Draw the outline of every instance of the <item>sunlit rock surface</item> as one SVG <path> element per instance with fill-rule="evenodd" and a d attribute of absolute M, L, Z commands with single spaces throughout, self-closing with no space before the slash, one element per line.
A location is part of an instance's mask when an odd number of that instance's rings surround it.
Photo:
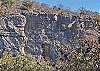
<path fill-rule="evenodd" d="M 43 49 L 42 45 L 45 43 L 49 45 L 47 45 L 50 52 L 48 52 L 50 57 L 54 60 L 56 58 L 57 54 L 57 49 L 55 49 L 59 46 L 63 45 L 76 48 L 83 47 L 78 41 L 80 41 L 80 39 L 83 39 L 90 35 L 92 35 L 96 37 L 98 36 L 96 25 L 97 27 L 96 22 L 93 18 L 88 16 L 88 17 L 81 18 L 78 16 L 66 16 L 56 15 L 56 16 L 52 14 L 47 14 L 43 13 L 45 14 L 37 13 L 23 13 L 23 14 L 26 18 L 25 32 L 26 36 L 28 39 L 27 43 L 27 47 L 31 50 L 32 54 L 36 54 L 41 55 Z M 34 48 L 33 50 L 31 49 Z"/>
<path fill-rule="evenodd" d="M 26 23 L 26 18 L 24 16 L 20 15 L 10 15 L 6 16 L 0 17 L 0 49 L 1 49 L 13 52 L 14 53 L 15 52 L 16 54 L 19 50 L 19 48 L 24 47 L 26 46 L 22 46 L 26 43 L 24 43 L 25 39 L 24 38 L 25 36 L 24 31 L 24 27 Z"/>
<path fill-rule="evenodd" d="M 30 13 L 24 13 L 24 14 L 26 17 L 27 22 L 25 30 L 26 30 L 25 32 L 27 37 L 30 38 L 30 42 L 35 43 L 35 44 L 37 47 L 41 47 L 41 44 L 45 42 L 50 43 L 50 41 L 54 41 L 55 40 L 60 41 L 60 43 L 68 44 L 69 43 L 71 44 L 75 37 L 85 37 L 87 35 L 92 34 L 90 35 L 95 34 L 96 37 L 97 35 L 96 30 L 95 26 L 96 28 L 96 21 L 94 20 L 90 17 L 86 17 L 83 19 L 82 19 L 78 16 L 59 16 L 58 14 L 56 21 L 55 19 L 55 15 L 49 14 L 40 14 L 36 13 L 38 14 Z M 89 31 L 96 32 L 94 33 L 90 33 Z M 28 45 L 31 46 L 31 44 Z M 37 46 L 38 45 L 40 46 Z"/>
<path fill-rule="evenodd" d="M 1 50 L 0 52 L 3 53 L 2 51 L 6 49 L 7 50 L 12 50 L 10 51 L 15 52 L 15 56 L 19 50 L 20 47 L 25 47 L 30 54 L 41 56 L 44 51 L 44 47 L 43 47 L 46 43 L 47 49 L 48 47 L 47 52 L 52 60 L 54 62 L 57 57 L 57 47 L 61 47 L 59 46 L 64 45 L 69 47 L 73 47 L 77 48 L 78 47 L 82 47 L 78 41 L 77 40 L 85 38 L 90 35 L 92 35 L 96 37 L 98 36 L 98 29 L 96 27 L 96 22 L 93 18 L 88 16 L 88 17 L 81 18 L 78 16 L 65 16 L 49 14 L 37 13 L 31 13 L 23 12 L 22 15 L 13 15 L 2 17 L 0 17 L 0 50 Z"/>

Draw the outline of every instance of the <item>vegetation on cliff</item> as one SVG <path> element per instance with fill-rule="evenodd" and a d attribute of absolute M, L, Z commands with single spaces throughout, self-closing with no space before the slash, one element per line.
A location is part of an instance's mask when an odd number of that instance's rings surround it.
<path fill-rule="evenodd" d="M 83 9 L 83 8 L 76 12 L 74 11 L 68 10 L 70 9 L 64 10 L 63 8 L 55 7 L 57 6 L 51 7 L 49 7 L 49 5 L 42 3 L 41 4 L 37 2 L 32 2 L 32 0 L 0 0 L 0 16 L 2 16 L 14 14 L 21 14 L 25 11 L 29 13 L 33 12 L 40 13 L 55 15 L 55 14 L 61 16 L 79 16 L 79 21 L 84 21 L 83 20 L 83 17 L 85 17 L 91 18 L 93 20 L 92 23 L 94 26 L 94 21 L 97 21 L 96 26 L 97 26 L 94 31 L 94 27 L 91 31 L 91 27 L 89 28 L 86 27 L 78 30 L 81 31 L 89 32 L 90 35 L 92 33 L 93 35 L 86 36 L 85 38 L 83 37 L 76 36 L 75 39 L 72 39 L 74 43 L 73 44 L 78 44 L 78 47 L 74 48 L 68 45 L 65 45 L 61 43 L 59 43 L 59 46 L 57 45 L 58 43 L 56 43 L 56 50 L 58 51 L 57 54 L 57 59 L 53 62 L 49 57 L 50 51 L 50 47 L 49 49 L 50 44 L 46 43 L 42 44 L 43 52 L 42 57 L 38 56 L 39 53 L 38 52 L 36 56 L 26 53 L 26 55 L 23 55 L 19 53 L 16 57 L 12 56 L 12 53 L 8 52 L 5 52 L 3 57 L 0 60 L 0 71 L 99 71 L 100 69 L 100 44 L 98 40 L 96 34 L 95 36 L 95 30 L 96 30 L 97 33 L 99 33 L 100 23 L 100 17 L 99 13 L 86 10 L 87 9 Z M 48 37 L 47 36 L 47 32 L 43 31 L 45 30 L 43 28 L 42 31 L 43 34 L 39 34 L 39 35 L 46 36 L 45 38 L 48 38 L 49 42 L 54 44 L 53 41 L 55 39 L 51 39 Z M 74 26 L 74 27 L 67 29 L 70 30 L 74 28 L 74 29 L 78 28 Z M 61 32 L 57 32 L 58 34 L 62 34 L 63 33 L 61 29 Z M 84 27 L 84 23 L 83 25 L 82 22 L 81 22 L 82 26 L 80 27 Z M 31 38 L 31 35 L 27 36 L 30 38 Z M 85 20 L 85 23 L 87 19 L 85 18 L 84 22 Z M 31 40 L 29 40 L 29 43 L 31 43 Z M 32 30 L 34 28 L 31 29 L 33 33 L 34 31 Z M 35 48 L 33 45 L 32 47 L 35 49 Z M 51 19 L 50 24 L 52 21 Z M 55 24 L 57 24 L 53 22 L 55 21 L 52 22 Z M 65 27 L 67 26 L 65 25 L 64 25 Z M 66 28 L 63 29 L 66 30 Z M 35 30 L 36 34 L 37 32 Z M 41 28 L 39 28 L 40 29 L 41 31 Z M 33 42 L 32 43 L 34 46 Z M 32 49 L 31 51 L 33 52 Z M 62 24 L 61 22 L 60 24 Z M 69 22 L 68 24 L 70 24 Z M 37 24 L 36 26 L 38 26 Z M 50 29 L 52 29 L 51 27 Z M 71 45 L 73 46 L 75 45 Z M 52 47 L 51 49 L 53 49 Z M 27 52 L 27 49 L 26 50 Z"/>
<path fill-rule="evenodd" d="M 0 71 L 51 71 L 51 64 L 50 66 L 49 62 L 46 62 L 42 60 L 42 61 L 37 60 L 36 58 L 32 57 L 33 56 L 29 54 L 25 55 L 18 54 L 16 57 L 12 57 L 12 54 L 9 52 L 5 52 L 4 55 L 0 60 Z"/>
<path fill-rule="evenodd" d="M 47 60 L 45 61 L 44 59 L 40 59 L 38 60 L 33 56 L 29 54 L 24 55 L 20 54 L 19 54 L 15 57 L 14 58 L 10 52 L 5 52 L 3 57 L 0 60 L 0 71 L 99 71 L 100 69 L 100 49 L 96 48 L 93 48 L 91 51 L 82 49 L 81 48 L 76 50 L 70 50 L 72 51 L 70 55 L 68 57 L 66 53 L 68 52 L 65 53 L 64 58 L 60 58 L 60 60 L 58 57 L 56 64 L 54 63 L 52 63 Z"/>

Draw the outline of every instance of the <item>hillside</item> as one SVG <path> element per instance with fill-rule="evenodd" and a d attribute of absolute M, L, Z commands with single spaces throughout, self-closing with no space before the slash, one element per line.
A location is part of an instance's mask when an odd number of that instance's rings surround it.
<path fill-rule="evenodd" d="M 28 53 L 32 54 L 31 55 L 39 60 L 44 59 L 44 61 L 49 61 L 55 65 L 57 64 L 58 66 L 57 65 L 58 69 L 60 65 L 59 61 L 62 62 L 62 65 L 67 66 L 63 64 L 65 61 L 65 64 L 69 63 L 70 67 L 71 66 L 71 62 L 74 63 L 78 63 L 73 61 L 76 61 L 80 62 L 79 64 L 81 65 L 81 61 L 83 61 L 83 64 L 87 64 L 85 62 L 85 60 L 87 61 L 88 64 L 93 62 L 95 63 L 89 65 L 91 70 L 92 67 L 95 69 L 93 70 L 98 69 L 93 65 L 98 63 L 94 62 L 94 61 L 99 61 L 100 57 L 99 58 L 100 52 L 99 53 L 100 47 L 100 17 L 99 13 L 94 12 L 86 10 L 81 10 L 76 12 L 74 11 L 70 11 L 55 7 L 52 7 L 52 8 L 45 4 L 42 4 L 35 2 L 28 1 L 28 2 L 18 0 L 16 3 L 14 0 L 7 0 L 7 2 L 0 1 L 0 25 L 0 57 L 2 58 L 4 51 L 11 52 L 13 56 L 14 57 L 16 57 L 19 53 L 23 53 L 21 54 L 25 55 Z M 83 66 L 83 70 L 86 69 L 84 68 L 89 69 L 89 68 L 84 67 L 84 65 L 81 66 Z M 90 58 L 90 60 L 87 59 Z M 73 66 L 72 70 L 74 68 Z M 81 59 L 86 59 L 84 60 Z"/>

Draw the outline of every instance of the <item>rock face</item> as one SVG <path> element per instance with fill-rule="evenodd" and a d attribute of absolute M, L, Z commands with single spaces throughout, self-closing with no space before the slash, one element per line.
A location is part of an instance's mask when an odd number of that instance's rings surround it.
<path fill-rule="evenodd" d="M 52 14 L 48 14 L 32 13 L 24 13 L 22 14 L 26 17 L 26 21 L 25 32 L 27 39 L 28 37 L 27 45 L 28 49 L 30 49 L 32 53 L 32 54 L 36 54 L 41 55 L 41 53 L 43 53 L 44 46 L 46 48 L 45 51 L 48 54 L 45 54 L 45 56 L 49 55 L 51 59 L 55 60 L 55 59 L 57 56 L 57 52 L 56 48 L 62 46 L 60 45 L 64 45 L 68 47 L 80 48 L 81 47 L 85 47 L 88 45 L 84 46 L 86 45 L 83 46 L 83 43 L 81 46 L 80 40 L 83 39 L 88 38 L 86 37 L 91 35 L 95 37 L 99 36 L 98 35 L 97 28 L 96 29 L 97 24 L 96 26 L 96 21 L 91 17 L 90 16 L 81 18 L 82 17 L 76 16 L 62 16 L 58 15 L 56 16 Z M 95 38 L 96 40 L 98 39 L 96 38 Z M 33 48 L 35 49 L 32 49 Z"/>
<path fill-rule="evenodd" d="M 25 40 L 24 27 L 26 23 L 26 18 L 24 16 L 20 15 L 9 15 L 11 16 L 0 17 L 0 49 L 4 48 L 2 49 L 6 50 L 4 49 L 9 50 L 16 53 L 19 51 L 19 48 L 25 47 Z"/>
<path fill-rule="evenodd" d="M 26 17 L 27 22 L 25 30 L 26 28 L 26 31 L 25 32 L 27 36 L 28 37 L 32 40 L 29 41 L 35 43 L 36 47 L 38 45 L 42 45 L 40 44 L 45 42 L 50 43 L 52 43 L 49 41 L 53 41 L 56 40 L 61 42 L 59 43 L 66 43 L 64 44 L 72 43 L 72 40 L 76 37 L 86 37 L 84 36 L 91 34 L 89 35 L 95 34 L 93 35 L 97 36 L 96 25 L 96 21 L 94 20 L 90 17 L 86 17 L 82 19 L 78 16 L 57 16 L 57 20 L 55 20 L 55 16 L 51 14 L 37 14 L 31 13 L 28 13 L 24 14 Z M 31 46 L 31 44 L 28 45 Z M 94 32 L 96 33 L 93 33 Z"/>
<path fill-rule="evenodd" d="M 62 45 L 73 47 L 82 47 L 78 41 L 78 39 L 83 39 L 87 37 L 88 35 L 92 35 L 96 37 L 97 37 L 98 31 L 97 33 L 96 22 L 92 17 L 87 17 L 81 18 L 78 16 L 64 16 L 49 14 L 31 13 L 22 13 L 22 15 L 13 15 L 2 17 L 0 17 L 0 49 L 3 50 L 8 49 L 15 53 L 16 54 L 19 50 L 19 48 L 23 48 L 20 50 L 24 53 L 23 49 L 25 47 L 29 53 L 34 54 L 40 56 L 45 50 L 47 53 L 47 58 L 49 55 L 51 59 L 55 61 L 55 60 L 57 57 L 57 50 L 56 48 L 61 46 Z"/>

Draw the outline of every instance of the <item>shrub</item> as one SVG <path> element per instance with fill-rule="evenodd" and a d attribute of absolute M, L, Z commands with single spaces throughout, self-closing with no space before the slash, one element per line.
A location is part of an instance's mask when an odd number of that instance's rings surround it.
<path fill-rule="evenodd" d="M 51 67 L 48 63 L 43 61 L 44 62 L 39 62 L 37 59 L 33 58 L 30 54 L 24 55 L 19 54 L 15 57 L 11 57 L 13 56 L 9 53 L 7 51 L 4 56 L 2 56 L 4 57 L 0 59 L 0 71 L 52 71 L 50 70 L 51 68 Z"/>

